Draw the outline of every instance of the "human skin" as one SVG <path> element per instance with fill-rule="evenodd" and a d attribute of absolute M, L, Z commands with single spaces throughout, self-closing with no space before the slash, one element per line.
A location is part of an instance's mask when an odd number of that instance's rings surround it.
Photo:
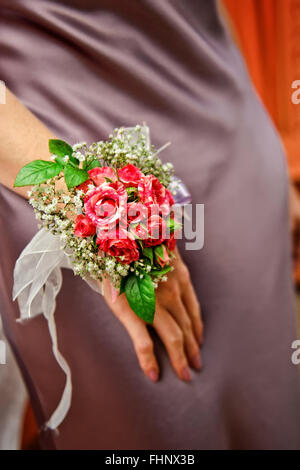
<path fill-rule="evenodd" d="M 199 371 L 201 366 L 200 346 L 203 340 L 203 327 L 199 302 L 192 285 L 188 270 L 177 251 L 174 263 L 175 270 L 168 274 L 168 281 L 160 284 L 156 292 L 156 307 L 155 318 L 153 326 L 164 344 L 174 370 L 180 379 L 187 382 L 191 380 L 190 366 Z M 27 198 L 28 187 L 18 188 L 13 187 L 15 178 L 21 167 L 33 160 L 49 158 L 48 140 L 55 137 L 47 127 L 43 124 L 7 89 L 6 98 L 6 104 L 0 106 L 0 163 L 1 167 L 0 182 L 25 198 Z M 104 281 L 104 296 L 112 311 L 121 322 L 131 337 L 138 359 L 141 368 L 150 380 L 156 382 L 159 378 L 159 369 L 153 348 L 153 344 L 146 323 L 135 315 L 129 306 L 124 294 L 118 297 L 116 301 L 112 302 L 110 285 L 108 280 Z"/>

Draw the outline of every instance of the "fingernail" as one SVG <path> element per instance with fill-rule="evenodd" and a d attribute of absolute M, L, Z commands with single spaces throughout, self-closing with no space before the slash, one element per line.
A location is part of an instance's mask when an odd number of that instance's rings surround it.
<path fill-rule="evenodd" d="M 192 359 L 191 361 L 194 368 L 198 370 L 200 370 L 202 366 L 202 363 L 201 358 L 199 353 L 197 353 Z"/>
<path fill-rule="evenodd" d="M 190 382 L 192 377 L 191 378 L 191 373 L 189 368 L 187 367 L 186 367 L 182 370 L 182 374 L 181 375 L 183 380 L 189 382 Z"/>
<path fill-rule="evenodd" d="M 150 380 L 154 382 L 156 382 L 158 379 L 158 373 L 157 371 L 153 369 L 154 370 L 150 370 L 147 374 Z"/>

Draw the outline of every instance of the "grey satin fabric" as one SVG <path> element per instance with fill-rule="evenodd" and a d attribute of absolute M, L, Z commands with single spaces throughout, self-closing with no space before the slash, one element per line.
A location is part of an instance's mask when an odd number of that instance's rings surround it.
<path fill-rule="evenodd" d="M 203 350 L 204 370 L 194 374 L 192 384 L 181 383 L 172 371 L 164 349 L 155 337 L 155 346 L 161 367 L 161 381 L 154 385 L 140 372 L 131 342 L 123 328 L 110 312 L 102 299 L 68 271 L 64 273 L 64 285 L 58 299 L 56 315 L 60 348 L 72 368 L 74 390 L 71 410 L 58 435 L 42 433 L 46 448 L 149 449 L 255 449 L 300 448 L 300 394 L 298 374 L 290 359 L 292 341 L 297 338 L 290 260 L 285 159 L 277 134 L 251 87 L 243 62 L 221 25 L 214 1 L 174 0 L 81 0 L 68 1 L 0 0 L 0 76 L 16 94 L 57 136 L 72 141 L 104 139 L 112 128 L 146 121 L 151 129 L 153 142 L 158 146 L 171 139 L 172 143 L 162 157 L 174 163 L 177 175 L 183 179 L 191 191 L 194 203 L 205 203 L 205 246 L 203 250 L 182 252 L 190 270 L 202 307 L 205 326 L 205 340 Z M 1 310 L 6 330 L 27 383 L 40 426 L 55 408 L 62 393 L 64 377 L 53 357 L 46 322 L 41 316 L 24 325 L 16 324 L 17 306 L 11 303 L 12 273 L 15 259 L 37 229 L 31 208 L 19 196 L 1 188 Z"/>

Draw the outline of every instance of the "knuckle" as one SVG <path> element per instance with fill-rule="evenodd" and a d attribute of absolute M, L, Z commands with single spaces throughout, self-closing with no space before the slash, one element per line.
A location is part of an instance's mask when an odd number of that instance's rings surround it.
<path fill-rule="evenodd" d="M 136 347 L 137 353 L 140 355 L 148 355 L 152 353 L 153 351 L 153 345 L 152 341 L 148 340 L 144 340 L 144 341 L 139 342 Z"/>
<path fill-rule="evenodd" d="M 183 331 L 186 333 L 190 333 L 192 330 L 192 323 L 190 319 L 188 318 L 187 318 L 183 321 L 182 325 Z"/>
<path fill-rule="evenodd" d="M 190 283 L 190 274 L 188 269 L 186 265 L 184 265 L 181 267 L 180 274 L 180 280 L 183 285 L 188 285 L 186 284 Z"/>
<path fill-rule="evenodd" d="M 170 337 L 170 343 L 173 348 L 179 348 L 182 346 L 183 342 L 183 333 L 179 330 L 171 336 Z"/>
<path fill-rule="evenodd" d="M 195 299 L 195 303 L 194 303 L 193 307 L 190 312 L 193 318 L 193 321 L 197 321 L 198 323 L 202 323 L 201 318 L 201 312 L 199 300 Z"/>
<path fill-rule="evenodd" d="M 167 290 L 168 296 L 169 298 L 173 298 L 177 296 L 178 292 L 178 289 L 176 283 L 173 282 L 172 281 L 168 287 L 168 292 Z"/>

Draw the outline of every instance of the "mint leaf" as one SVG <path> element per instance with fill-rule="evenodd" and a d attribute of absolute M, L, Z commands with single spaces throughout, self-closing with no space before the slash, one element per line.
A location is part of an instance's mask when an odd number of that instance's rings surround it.
<path fill-rule="evenodd" d="M 101 167 L 101 166 L 100 162 L 98 158 L 95 158 L 93 159 L 87 163 L 86 168 L 87 171 L 93 169 L 97 167 Z"/>
<path fill-rule="evenodd" d="M 66 184 L 69 190 L 79 185 L 89 179 L 89 175 L 87 171 L 82 169 L 76 168 L 70 165 L 66 165 L 64 169 L 64 175 Z"/>
<path fill-rule="evenodd" d="M 153 323 L 155 310 L 155 292 L 153 284 L 151 279 L 148 274 L 144 273 L 144 277 L 142 279 L 134 274 L 129 275 L 125 287 L 125 291 L 128 302 L 131 308 L 135 313 L 139 317 L 145 321 L 151 324 Z"/>
<path fill-rule="evenodd" d="M 153 252 L 152 248 L 148 247 L 147 247 L 143 249 L 143 255 L 150 260 L 151 264 L 153 264 Z"/>
<path fill-rule="evenodd" d="M 14 187 L 20 187 L 29 185 L 33 185 L 43 183 L 57 175 L 62 171 L 63 167 L 59 163 L 55 162 L 40 160 L 36 160 L 29 163 L 22 168 L 19 172 L 14 183 Z"/>
<path fill-rule="evenodd" d="M 171 267 L 169 266 L 168 266 L 164 267 L 165 268 L 158 270 L 160 269 L 154 269 L 150 271 L 150 275 L 155 276 L 162 276 L 166 274 L 170 271 Z"/>
<path fill-rule="evenodd" d="M 72 147 L 67 143 L 61 140 L 55 139 L 50 139 L 48 144 L 49 146 L 49 151 L 53 154 L 57 156 L 56 161 L 57 161 L 62 165 L 66 165 L 66 161 L 65 163 L 63 159 L 67 154 L 69 156 L 69 160 L 73 163 L 78 166 L 79 162 L 76 158 L 72 157 L 73 151 Z"/>
<path fill-rule="evenodd" d="M 55 139 L 50 139 L 48 144 L 50 152 L 58 156 L 64 157 L 64 156 L 68 155 L 69 157 L 72 156 L 73 150 L 71 146 L 65 142 L 61 140 Z"/>

